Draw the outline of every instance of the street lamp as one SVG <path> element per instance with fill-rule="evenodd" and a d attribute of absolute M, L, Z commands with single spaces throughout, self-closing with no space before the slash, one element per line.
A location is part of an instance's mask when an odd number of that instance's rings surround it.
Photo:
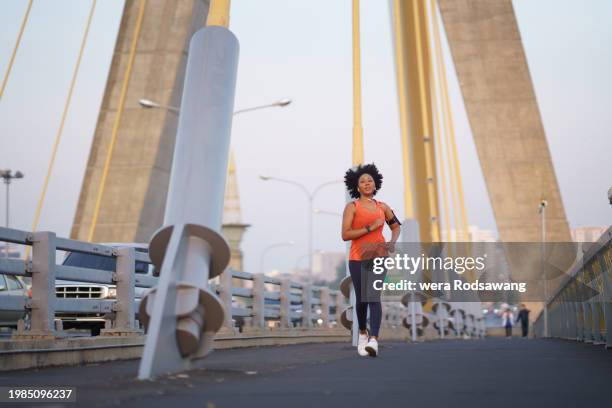
<path fill-rule="evenodd" d="M 20 179 L 24 177 L 24 174 L 20 171 L 16 171 L 13 175 L 11 169 L 7 169 L 5 170 L 0 170 L 0 178 L 4 179 L 4 183 L 6 186 L 6 212 L 5 225 L 8 229 L 9 225 L 9 218 L 10 214 L 9 210 L 10 188 L 11 181 L 14 179 Z"/>
<path fill-rule="evenodd" d="M 297 258 L 296 261 L 294 268 L 295 272 L 296 271 L 299 269 L 299 265 L 303 259 L 307 258 L 309 255 L 310 254 L 306 253 Z M 319 254 L 323 254 L 326 252 L 321 250 L 317 250 L 313 252 Z"/>
<path fill-rule="evenodd" d="M 251 107 L 243 109 L 237 110 L 232 114 L 237 115 L 243 113 L 267 108 L 276 107 L 286 107 L 292 103 L 291 99 L 286 98 L 275 102 L 268 104 Z M 147 109 L 153 108 L 157 108 L 166 109 L 175 113 L 179 113 L 180 109 L 178 107 L 167 105 L 163 105 L 157 102 L 147 99 L 143 98 L 139 100 L 140 106 Z"/>
<path fill-rule="evenodd" d="M 295 277 L 299 279 L 303 278 L 306 282 L 310 280 L 310 281 L 314 281 L 313 271 L 307 271 L 308 276 L 303 276 L 300 272 L 300 264 L 305 258 L 309 258 L 311 254 L 307 253 L 297 258 L 293 271 Z M 314 250 L 312 253 L 313 258 L 315 254 L 320 255 L 320 256 L 326 253 L 324 250 Z M 314 282 L 309 282 L 312 283 Z"/>
<path fill-rule="evenodd" d="M 177 107 L 167 105 L 163 105 L 158 103 L 151 100 L 142 98 L 143 99 L 139 99 L 139 103 L 142 107 L 146 109 L 155 108 L 159 108 L 168 110 L 177 113 L 179 112 L 179 108 Z"/>
<path fill-rule="evenodd" d="M 545 214 L 548 203 L 544 199 L 540 201 L 539 208 L 539 213 L 541 216 L 541 263 L 542 273 L 544 281 L 544 311 L 543 309 L 544 317 L 544 337 L 547 338 L 549 337 L 548 328 L 548 287 L 547 276 L 545 266 L 545 253 L 546 231 L 546 219 Z"/>
<path fill-rule="evenodd" d="M 342 183 L 342 180 L 335 180 L 323 183 L 318 186 L 311 192 L 302 184 L 298 182 L 290 180 L 268 176 L 260 175 L 260 179 L 264 181 L 275 181 L 294 185 L 304 192 L 308 200 L 308 223 L 309 227 L 308 236 L 308 248 L 309 260 L 308 269 L 310 274 L 312 274 L 312 265 L 313 243 L 313 225 L 314 199 L 317 193 L 324 187 L 333 184 Z"/>
<path fill-rule="evenodd" d="M 328 211 L 319 209 L 315 209 L 313 210 L 315 214 L 321 214 L 333 216 L 342 217 L 342 214 L 338 213 L 339 212 Z"/>
<path fill-rule="evenodd" d="M 10 185 L 13 179 L 21 179 L 25 176 L 21 171 L 17 171 L 13 174 L 11 169 L 7 169 L 5 170 L 0 170 L 0 178 L 2 178 L 6 187 L 6 191 L 5 224 L 6 228 L 9 228 L 10 212 Z M 5 254 L 8 259 L 9 253 L 9 244 L 6 242 L 5 247 Z"/>
<path fill-rule="evenodd" d="M 285 98 L 272 103 L 247 108 L 234 111 L 233 116 L 243 113 L 258 110 L 274 107 L 286 107 L 292 103 L 292 99 Z M 144 98 L 139 99 L 139 103 L 142 108 L 149 109 L 163 109 L 171 111 L 178 114 L 180 111 L 179 107 L 167 105 L 163 105 L 155 101 Z M 230 157 L 230 161 L 233 161 L 232 157 Z"/>
<path fill-rule="evenodd" d="M 288 241 L 284 242 L 273 244 L 265 248 L 262 252 L 260 258 L 260 273 L 264 273 L 264 265 L 265 255 L 272 249 L 280 247 L 288 246 L 292 246 L 296 243 L 293 241 Z"/>
<path fill-rule="evenodd" d="M 282 99 L 273 103 L 247 108 L 234 111 L 234 115 L 236 115 L 247 112 L 273 107 L 285 107 L 291 104 L 292 100 L 287 98 L 286 99 Z"/>

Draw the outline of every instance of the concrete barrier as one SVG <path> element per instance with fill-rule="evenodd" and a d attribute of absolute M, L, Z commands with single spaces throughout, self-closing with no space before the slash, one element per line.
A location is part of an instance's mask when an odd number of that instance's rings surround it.
<path fill-rule="evenodd" d="M 135 336 L 113 336 L 79 337 L 57 339 L 9 340 L 0 341 L 0 371 L 7 371 L 58 366 L 81 365 L 120 360 L 136 359 L 141 357 L 146 336 L 138 335 Z M 271 329 L 247 328 L 241 333 L 225 328 L 220 331 L 213 343 L 213 348 L 217 350 L 222 349 L 250 347 L 275 346 L 295 344 L 335 342 L 345 342 L 351 345 L 351 334 L 343 327 L 336 328 L 275 328 Z M 381 328 L 381 343 L 384 344 L 385 340 L 407 340 L 408 333 L 404 328 Z"/>

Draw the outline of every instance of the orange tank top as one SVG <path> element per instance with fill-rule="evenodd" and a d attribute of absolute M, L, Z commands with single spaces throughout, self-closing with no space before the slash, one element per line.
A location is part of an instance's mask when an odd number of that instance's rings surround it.
<path fill-rule="evenodd" d="M 371 253 L 372 248 L 367 244 L 385 243 L 384 235 L 382 234 L 383 226 L 356 239 L 352 240 L 349 255 L 349 260 L 357 260 L 370 259 L 379 256 L 385 256 L 387 253 Z M 353 229 L 363 229 L 366 225 L 370 225 L 377 219 L 381 219 L 384 223 L 385 219 L 384 211 L 378 201 L 374 201 L 376 205 L 376 209 L 372 211 L 362 206 L 359 200 L 354 201 L 355 209 L 355 213 L 351 227 Z M 363 257 L 365 251 L 371 255 Z M 381 252 L 380 247 L 377 252 Z"/>

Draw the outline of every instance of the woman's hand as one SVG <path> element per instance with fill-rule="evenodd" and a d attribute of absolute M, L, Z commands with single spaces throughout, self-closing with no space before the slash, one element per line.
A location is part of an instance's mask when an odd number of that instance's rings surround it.
<path fill-rule="evenodd" d="M 395 243 L 394 241 L 390 241 L 385 244 L 386 248 L 389 253 L 394 253 L 395 251 Z"/>
<path fill-rule="evenodd" d="M 384 224 L 384 220 L 381 218 L 377 218 L 370 226 L 369 224 L 369 229 L 372 231 L 376 230 Z"/>

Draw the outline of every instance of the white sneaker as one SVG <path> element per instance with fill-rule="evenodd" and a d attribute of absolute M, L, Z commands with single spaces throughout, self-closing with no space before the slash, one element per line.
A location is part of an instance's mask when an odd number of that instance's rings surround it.
<path fill-rule="evenodd" d="M 357 351 L 360 356 L 368 356 L 368 352 L 365 349 L 366 346 L 368 342 L 368 335 L 366 334 L 359 334 L 358 339 Z"/>
<path fill-rule="evenodd" d="M 365 351 L 372 357 L 376 357 L 378 353 L 378 343 L 376 339 L 372 338 L 373 339 L 370 339 L 365 347 Z"/>

